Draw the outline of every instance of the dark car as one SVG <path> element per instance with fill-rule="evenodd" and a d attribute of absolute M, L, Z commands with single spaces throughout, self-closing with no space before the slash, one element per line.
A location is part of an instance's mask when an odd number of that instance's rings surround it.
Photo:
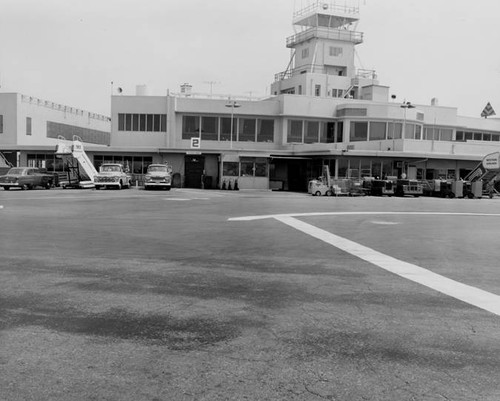
<path fill-rule="evenodd" d="M 45 173 L 38 168 L 28 167 L 13 167 L 8 171 L 6 175 L 0 176 L 0 186 L 7 190 L 11 188 L 32 189 L 38 186 L 49 189 L 54 185 L 55 181 L 54 175 Z"/>

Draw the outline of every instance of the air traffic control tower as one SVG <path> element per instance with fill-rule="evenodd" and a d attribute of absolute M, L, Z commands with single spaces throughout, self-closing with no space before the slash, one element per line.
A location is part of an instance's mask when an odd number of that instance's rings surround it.
<path fill-rule="evenodd" d="M 306 7 L 295 12 L 293 16 L 293 25 L 296 32 L 293 36 L 287 37 L 286 46 L 291 49 L 291 58 L 286 70 L 275 75 L 275 79 L 271 87 L 271 95 L 288 94 L 341 98 L 363 98 L 363 94 L 371 91 L 361 91 L 362 87 L 378 86 L 375 72 L 370 70 L 356 70 L 355 63 L 355 46 L 363 42 L 363 33 L 355 31 L 359 18 L 359 6 L 347 6 L 343 0 L 341 5 L 334 1 L 316 1 Z M 372 96 L 366 95 L 366 99 Z"/>

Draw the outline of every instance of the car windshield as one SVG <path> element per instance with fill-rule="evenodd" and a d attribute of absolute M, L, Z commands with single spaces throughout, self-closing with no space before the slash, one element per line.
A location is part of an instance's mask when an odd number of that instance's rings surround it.
<path fill-rule="evenodd" d="M 13 168 L 9 170 L 7 174 L 12 175 L 22 175 L 25 170 L 26 169 L 18 168 Z"/>
<path fill-rule="evenodd" d="M 148 171 L 149 172 L 168 172 L 168 168 L 165 166 L 149 166 Z"/>
<path fill-rule="evenodd" d="M 103 172 L 120 172 L 121 170 L 120 166 L 114 165 L 104 165 L 103 167 L 102 165 L 100 171 Z"/>

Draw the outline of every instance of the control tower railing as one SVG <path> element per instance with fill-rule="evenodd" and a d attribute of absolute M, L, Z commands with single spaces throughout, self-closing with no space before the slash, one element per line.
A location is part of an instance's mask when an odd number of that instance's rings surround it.
<path fill-rule="evenodd" d="M 334 29 L 322 28 L 311 28 L 309 29 L 291 36 L 286 39 L 286 45 L 288 48 L 292 48 L 299 43 L 306 41 L 313 38 L 330 39 L 351 42 L 357 44 L 363 43 L 363 33 L 354 31 Z"/>
<path fill-rule="evenodd" d="M 343 4 L 338 4 L 334 1 L 324 1 L 318 0 L 313 3 L 293 13 L 293 19 L 294 23 L 298 22 L 312 14 L 320 12 L 341 17 L 343 16 L 357 19 L 359 15 L 359 7 L 349 6 Z"/>

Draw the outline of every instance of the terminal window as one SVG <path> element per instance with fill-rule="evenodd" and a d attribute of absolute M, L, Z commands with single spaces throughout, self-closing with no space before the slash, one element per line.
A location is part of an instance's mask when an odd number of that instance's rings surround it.
<path fill-rule="evenodd" d="M 301 120 L 290 120 L 288 126 L 288 133 L 287 142 L 290 143 L 294 142 L 297 143 L 302 143 L 303 141 L 303 121 Z"/>
<path fill-rule="evenodd" d="M 368 137 L 368 123 L 366 122 L 351 122 L 350 129 L 350 140 L 351 142 L 362 141 L 367 141 Z"/>
<path fill-rule="evenodd" d="M 26 135 L 32 135 L 32 121 L 31 117 L 26 117 Z"/>
<path fill-rule="evenodd" d="M 342 56 L 343 52 L 343 51 L 342 47 L 337 47 L 331 46 L 329 49 L 329 55 L 335 57 L 337 57 Z"/>
<path fill-rule="evenodd" d="M 257 120 L 257 142 L 274 142 L 274 120 L 270 119 L 261 119 Z"/>
<path fill-rule="evenodd" d="M 3 115 L 0 115 L 0 134 L 4 133 L 3 132 Z"/>
<path fill-rule="evenodd" d="M 166 114 L 158 114 L 118 113 L 118 131 L 147 132 L 167 132 L 167 121 Z"/>

